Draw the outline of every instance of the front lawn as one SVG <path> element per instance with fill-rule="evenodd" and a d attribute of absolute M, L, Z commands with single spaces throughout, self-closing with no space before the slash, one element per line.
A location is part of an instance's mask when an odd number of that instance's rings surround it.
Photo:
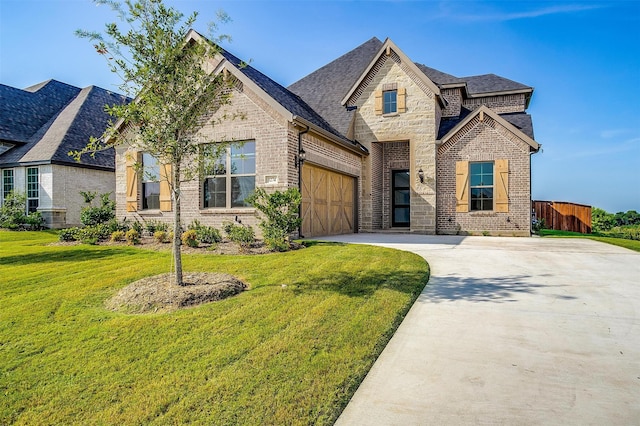
<path fill-rule="evenodd" d="M 598 234 L 583 234 L 575 232 L 565 231 L 561 231 L 542 229 L 539 234 L 544 237 L 567 237 L 586 238 L 622 247 L 639 252 L 640 252 L 640 241 L 628 239 L 605 236 Z"/>
<path fill-rule="evenodd" d="M 104 301 L 133 280 L 171 270 L 170 253 L 118 246 L 64 246 L 48 245 L 58 239 L 54 233 L 0 232 L 0 424 L 224 424 L 329 424 L 333 423 L 427 281 L 428 265 L 417 255 L 378 247 L 319 243 L 298 251 L 278 254 L 243 256 L 197 254 L 184 256 L 185 270 L 226 272 L 237 276 L 249 284 L 251 289 L 231 299 L 169 313 L 130 315 L 112 312 L 104 308 Z"/>

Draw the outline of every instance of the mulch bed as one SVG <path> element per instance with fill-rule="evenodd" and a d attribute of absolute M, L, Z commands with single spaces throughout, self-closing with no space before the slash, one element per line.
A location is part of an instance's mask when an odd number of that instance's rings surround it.
<path fill-rule="evenodd" d="M 196 273 L 188 272 L 183 274 L 184 286 L 176 286 L 174 274 L 167 273 L 145 278 L 134 282 L 120 290 L 115 296 L 106 301 L 107 309 L 132 313 L 165 312 L 221 300 L 238 294 L 247 289 L 247 285 L 230 274 L 200 272 Z"/>

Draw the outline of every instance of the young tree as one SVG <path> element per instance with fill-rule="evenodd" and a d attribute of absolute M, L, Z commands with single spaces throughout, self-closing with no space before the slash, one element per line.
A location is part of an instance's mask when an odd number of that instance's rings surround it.
<path fill-rule="evenodd" d="M 219 52 L 218 44 L 227 36 L 210 37 L 213 43 L 199 36 L 196 41 L 188 41 L 186 37 L 197 17 L 197 11 L 186 17 L 174 8 L 165 6 L 162 0 L 126 0 L 122 3 L 116 0 L 93 0 L 98 5 L 107 4 L 118 16 L 121 24 L 107 23 L 104 34 L 80 30 L 76 32 L 78 36 L 92 41 L 97 52 L 105 57 L 112 71 L 122 78 L 121 91 L 135 100 L 123 105 L 108 106 L 107 111 L 116 119 L 101 138 L 93 138 L 82 151 L 72 153 L 77 157 L 116 145 L 125 144 L 154 156 L 160 164 L 170 164 L 170 176 L 159 176 L 168 182 L 172 194 L 174 217 L 173 257 L 175 264 L 175 282 L 183 286 L 181 249 L 181 183 L 192 179 L 197 175 L 200 165 L 199 144 L 204 142 L 197 133 L 208 121 L 217 108 L 229 102 L 231 81 L 222 75 L 212 73 L 209 60 Z M 211 153 L 215 158 L 226 148 L 221 144 L 216 144 L 218 151 Z M 229 18 L 219 11 L 217 22 L 225 22 Z M 217 30 L 214 22 L 209 28 L 212 34 Z"/>

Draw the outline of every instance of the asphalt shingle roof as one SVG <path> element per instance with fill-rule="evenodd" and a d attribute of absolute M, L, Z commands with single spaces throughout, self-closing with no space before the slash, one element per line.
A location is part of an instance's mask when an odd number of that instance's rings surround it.
<path fill-rule="evenodd" d="M 483 75 L 473 76 L 463 78 L 467 84 L 467 90 L 469 94 L 478 94 L 496 92 L 530 89 L 532 88 L 525 85 L 494 74 L 487 74 Z"/>
<path fill-rule="evenodd" d="M 276 101 L 295 116 L 298 116 L 344 140 L 344 135 L 336 129 L 302 99 L 297 95 L 238 58 L 225 50 L 221 48 L 221 55 L 235 66 L 246 76 Z"/>
<path fill-rule="evenodd" d="M 97 153 L 94 158 L 85 154 L 79 164 L 68 155 L 69 151 L 83 148 L 88 142 L 91 136 L 100 137 L 107 126 L 110 118 L 105 111 L 105 105 L 126 102 L 125 97 L 98 87 L 92 86 L 82 89 L 52 80 L 43 83 L 24 90 L 17 89 L 2 85 L 0 89 L 0 111 L 3 115 L 0 119 L 1 136 L 3 140 L 11 142 L 20 142 L 0 156 L 0 165 L 38 162 L 77 165 L 114 169 L 115 150 L 110 149 Z"/>
<path fill-rule="evenodd" d="M 352 113 L 345 110 L 341 103 L 342 99 L 357 80 L 381 48 L 383 44 L 380 40 L 374 37 L 356 48 L 317 70 L 289 86 L 290 90 L 298 95 L 326 119 L 334 127 L 344 135 L 346 135 L 351 121 Z"/>

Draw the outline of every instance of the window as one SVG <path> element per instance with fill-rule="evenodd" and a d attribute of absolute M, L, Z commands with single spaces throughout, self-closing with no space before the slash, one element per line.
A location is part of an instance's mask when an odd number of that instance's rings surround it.
<path fill-rule="evenodd" d="M 250 206 L 245 200 L 255 190 L 255 175 L 256 171 L 255 152 L 255 141 L 247 141 L 233 144 L 225 149 L 218 157 L 218 150 L 216 145 L 205 145 L 201 150 L 205 165 L 203 175 L 203 208 L 233 208 Z M 207 157 L 216 159 L 207 165 Z"/>
<path fill-rule="evenodd" d="M 142 153 L 142 171 L 143 169 L 142 178 L 142 209 L 160 209 L 160 171 L 157 159 L 148 153 Z"/>
<path fill-rule="evenodd" d="M 27 208 L 29 213 L 36 211 L 39 205 L 39 170 L 36 166 L 31 168 L 27 168 Z"/>
<path fill-rule="evenodd" d="M 397 90 L 388 90 L 383 92 L 383 114 L 396 113 L 397 111 Z"/>
<path fill-rule="evenodd" d="M 471 200 L 470 207 L 471 211 L 476 211 L 493 210 L 494 192 L 494 177 L 493 172 L 494 164 L 491 162 L 483 162 L 479 163 L 470 163 L 470 190 Z"/>
<path fill-rule="evenodd" d="M 2 197 L 3 201 L 14 189 L 14 171 L 11 169 L 4 169 L 2 175 L 3 180 L 2 185 Z"/>

